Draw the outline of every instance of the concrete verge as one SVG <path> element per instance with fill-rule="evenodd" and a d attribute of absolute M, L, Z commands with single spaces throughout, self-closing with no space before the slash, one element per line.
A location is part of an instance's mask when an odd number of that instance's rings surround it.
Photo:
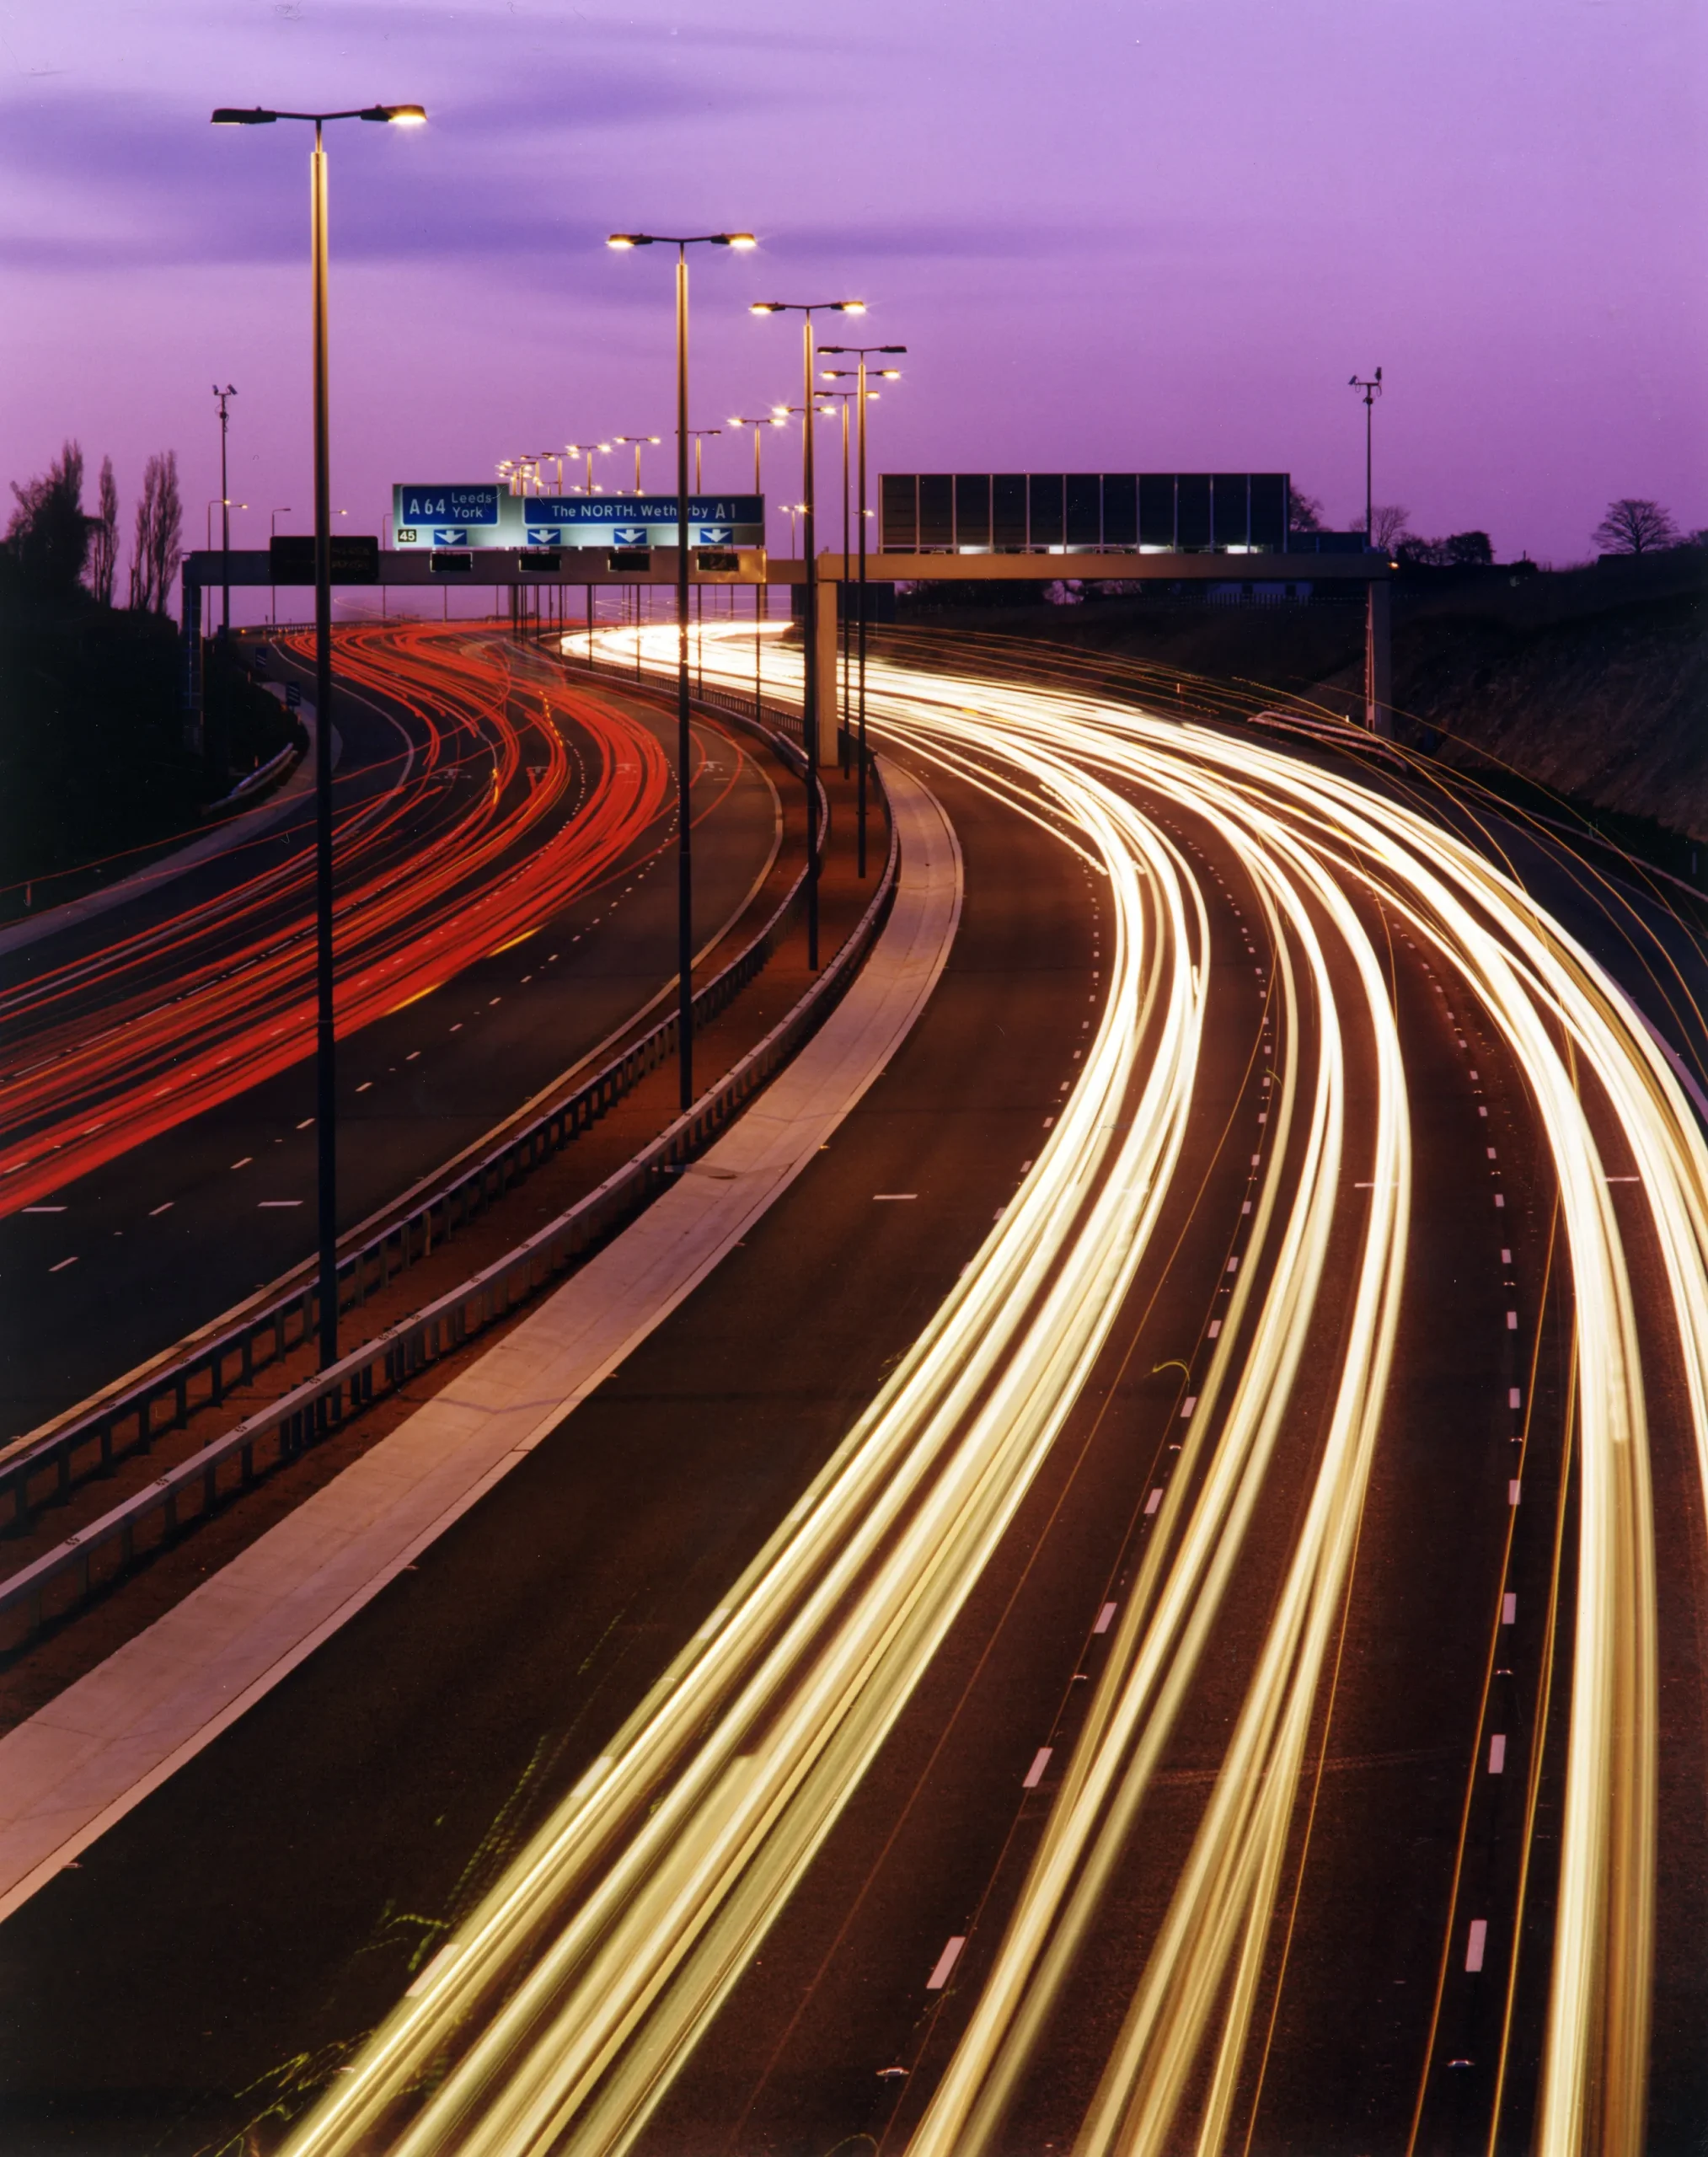
<path fill-rule="evenodd" d="M 0 1742 L 0 1918 L 7 1915 L 312 1653 L 538 1445 L 683 1302 L 795 1180 L 883 1070 L 924 1009 L 951 948 L 961 905 L 961 862 L 953 832 L 934 796 L 893 766 L 886 773 L 902 867 L 891 916 L 863 971 L 820 1030 L 735 1127 L 683 1175 L 676 1186 L 458 1380 L 186 1599 Z"/>

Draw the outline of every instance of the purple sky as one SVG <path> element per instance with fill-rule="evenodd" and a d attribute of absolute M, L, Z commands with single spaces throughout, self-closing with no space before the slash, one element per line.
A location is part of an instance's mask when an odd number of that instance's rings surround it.
<path fill-rule="evenodd" d="M 1578 559 L 1609 496 L 1657 497 L 1689 527 L 1708 524 L 1708 318 L 1700 255 L 1708 222 L 1708 12 L 1695 0 L 908 0 L 833 8 L 798 0 L 31 0 L 0 15 L 4 479 L 38 471 L 67 433 L 115 462 L 126 528 L 146 454 L 177 448 L 195 544 L 219 483 L 211 383 L 233 381 L 234 542 L 306 525 L 308 416 L 306 129 L 212 130 L 213 104 L 422 101 L 432 124 L 414 132 L 347 124 L 332 132 L 334 495 L 353 531 L 380 529 L 392 480 L 480 480 L 497 459 L 586 434 L 667 433 L 672 415 L 669 258 L 606 251 L 612 227 L 753 228 L 765 243 L 757 257 L 698 253 L 694 278 L 694 425 L 799 397 L 798 329 L 746 313 L 751 298 L 865 297 L 866 338 L 908 343 L 908 373 L 873 414 L 875 468 L 1288 468 L 1341 525 L 1362 514 L 1362 415 L 1347 376 L 1384 366 L 1375 490 L 1427 534 L 1482 526 L 1502 554 Z M 708 444 L 707 484 L 751 480 L 751 436 Z M 773 500 L 798 493 L 798 450 L 769 436 Z"/>

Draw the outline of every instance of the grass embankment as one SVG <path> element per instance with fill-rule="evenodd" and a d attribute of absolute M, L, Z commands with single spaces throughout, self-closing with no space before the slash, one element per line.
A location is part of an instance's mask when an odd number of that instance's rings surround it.
<path fill-rule="evenodd" d="M 1425 571 L 1402 576 L 1394 592 L 1394 700 L 1409 740 L 1536 809 L 1566 804 L 1620 844 L 1677 874 L 1708 880 L 1708 551 L 1691 549 L 1563 572 Z M 911 623 L 1045 638 L 1235 685 L 1310 697 L 1348 712 L 1363 705 L 1363 601 L 1273 604 L 1148 596 L 1088 600 L 1081 606 L 940 604 L 953 586 L 903 604 L 902 618 Z"/>
<path fill-rule="evenodd" d="M 34 907 L 61 901 L 136 865 L 138 851 L 200 827 L 203 811 L 240 777 L 276 756 L 301 730 L 240 666 L 210 650 L 206 683 L 207 752 L 187 750 L 179 701 L 179 646 L 173 625 L 159 616 L 102 607 L 91 599 L 53 605 L 0 594 L 0 918 L 24 913 L 26 886 Z"/>

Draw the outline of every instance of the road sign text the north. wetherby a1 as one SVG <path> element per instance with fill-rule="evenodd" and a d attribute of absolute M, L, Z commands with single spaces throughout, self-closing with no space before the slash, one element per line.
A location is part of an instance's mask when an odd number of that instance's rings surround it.
<path fill-rule="evenodd" d="M 519 496 L 497 488 L 401 485 L 394 489 L 394 543 L 399 550 L 440 551 L 448 548 L 494 549 L 674 547 L 677 540 L 677 504 L 676 495 Z M 707 495 L 690 496 L 688 544 L 694 549 L 762 547 L 764 540 L 763 498 L 757 495 Z"/>

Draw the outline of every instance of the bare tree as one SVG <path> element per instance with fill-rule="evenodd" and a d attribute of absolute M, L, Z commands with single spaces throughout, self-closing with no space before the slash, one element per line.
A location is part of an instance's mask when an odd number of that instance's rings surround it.
<path fill-rule="evenodd" d="M 1636 555 L 1679 544 L 1679 534 L 1670 512 L 1651 500 L 1622 497 L 1610 503 L 1607 512 L 1592 536 L 1603 552 Z"/>
<path fill-rule="evenodd" d="M 1374 505 L 1372 511 L 1371 545 L 1384 552 L 1391 549 L 1405 529 L 1410 512 L 1406 507 L 1395 505 Z"/>
<path fill-rule="evenodd" d="M 132 608 L 165 613 L 173 581 L 181 559 L 182 510 L 174 451 L 149 457 L 145 470 L 142 493 L 137 505 L 130 581 L 130 604 Z"/>
<path fill-rule="evenodd" d="M 1289 489 L 1289 530 L 1301 533 L 1314 533 L 1322 529 L 1323 506 L 1320 500 L 1299 490 Z"/>
<path fill-rule="evenodd" d="M 98 514 L 89 522 L 89 547 L 86 573 L 89 586 L 99 604 L 111 607 L 116 569 L 118 549 L 118 498 L 110 456 L 104 458 L 99 476 Z"/>
<path fill-rule="evenodd" d="M 81 576 L 89 544 L 89 523 L 82 509 L 83 454 L 78 442 L 67 441 L 46 474 L 20 484 L 11 483 L 17 506 L 8 523 L 5 543 L 23 586 L 43 597 L 61 599 L 72 596 Z"/>

